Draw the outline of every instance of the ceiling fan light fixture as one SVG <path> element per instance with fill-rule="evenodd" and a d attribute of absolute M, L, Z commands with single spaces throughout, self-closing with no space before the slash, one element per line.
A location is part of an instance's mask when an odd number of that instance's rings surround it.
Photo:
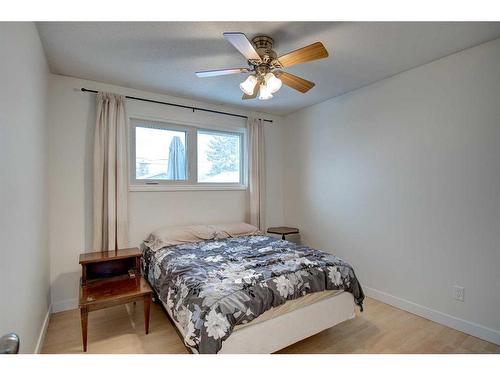
<path fill-rule="evenodd" d="M 240 88 L 244 93 L 248 95 L 252 95 L 254 92 L 255 87 L 258 81 L 256 77 L 254 75 L 250 75 L 245 81 L 240 84 Z"/>
<path fill-rule="evenodd" d="M 282 81 L 278 78 L 271 72 L 270 72 L 265 75 L 265 79 L 266 85 L 272 93 L 276 92 L 280 89 L 282 85 Z"/>
<path fill-rule="evenodd" d="M 260 86 L 259 95 L 259 100 L 267 100 L 272 98 L 273 96 L 271 91 L 269 87 L 265 84 L 261 84 Z"/>

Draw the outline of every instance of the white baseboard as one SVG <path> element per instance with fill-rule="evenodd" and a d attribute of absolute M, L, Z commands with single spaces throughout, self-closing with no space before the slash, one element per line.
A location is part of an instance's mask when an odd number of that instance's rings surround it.
<path fill-rule="evenodd" d="M 500 345 L 500 331 L 499 331 L 441 312 L 432 309 L 412 302 L 369 287 L 363 286 L 364 291 L 367 296 L 380 301 L 422 317 L 457 330 L 493 343 Z"/>
<path fill-rule="evenodd" d="M 74 309 L 78 308 L 78 299 L 74 298 L 75 299 L 69 299 L 56 302 L 52 302 L 52 313 L 55 313 Z"/>
<path fill-rule="evenodd" d="M 49 306 L 48 310 L 45 317 L 44 321 L 42 325 L 38 340 L 35 349 L 35 354 L 40 354 L 42 349 L 46 334 L 50 318 L 51 312 L 51 306 Z"/>

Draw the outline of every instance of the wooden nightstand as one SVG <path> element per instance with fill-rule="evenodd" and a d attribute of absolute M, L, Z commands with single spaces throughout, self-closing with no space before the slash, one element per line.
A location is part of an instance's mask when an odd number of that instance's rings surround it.
<path fill-rule="evenodd" d="M 141 275 L 140 263 L 141 251 L 137 248 L 132 248 L 114 251 L 87 253 L 81 254 L 79 262 L 82 267 L 82 274 L 80 291 L 79 306 L 81 314 L 81 321 L 83 350 L 87 352 L 87 335 L 88 313 L 93 311 L 140 300 L 144 301 L 144 313 L 145 331 L 147 335 L 149 331 L 150 306 L 152 294 L 151 288 Z"/>
<path fill-rule="evenodd" d="M 284 227 L 271 227 L 273 228 L 268 228 L 267 232 L 269 233 L 278 234 L 282 235 L 282 240 L 285 240 L 285 236 L 288 235 L 293 234 L 297 234 L 299 233 L 299 229 L 298 228 Z"/>

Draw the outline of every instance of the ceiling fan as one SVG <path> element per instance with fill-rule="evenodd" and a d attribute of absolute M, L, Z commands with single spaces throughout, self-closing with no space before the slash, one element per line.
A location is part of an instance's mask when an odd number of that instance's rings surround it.
<path fill-rule="evenodd" d="M 277 57 L 276 51 L 272 50 L 274 42 L 272 38 L 268 36 L 255 36 L 250 43 L 245 34 L 238 32 L 225 32 L 222 36 L 230 43 L 247 59 L 249 68 L 235 68 L 195 72 L 198 77 L 210 77 L 233 74 L 244 73 L 250 73 L 247 79 L 239 85 L 244 94 L 242 100 L 257 98 L 261 100 L 266 100 L 272 98 L 274 93 L 281 89 L 282 83 L 302 93 L 309 91 L 315 84 L 292 74 L 283 71 L 282 69 L 295 65 L 328 57 L 328 52 L 320 41 Z"/>

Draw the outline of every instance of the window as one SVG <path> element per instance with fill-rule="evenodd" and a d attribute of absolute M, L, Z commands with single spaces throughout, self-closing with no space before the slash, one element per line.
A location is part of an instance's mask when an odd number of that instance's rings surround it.
<path fill-rule="evenodd" d="M 135 129 L 135 156 L 136 179 L 147 180 L 187 180 L 186 147 L 186 133 L 182 131 L 137 126 Z"/>
<path fill-rule="evenodd" d="M 214 129 L 208 129 L 191 126 L 136 119 L 131 119 L 131 166 L 130 170 L 131 190 L 166 190 L 177 189 L 181 190 L 212 189 L 244 189 L 246 164 L 244 143 L 245 135 L 244 129 L 238 129 L 229 131 Z"/>
<path fill-rule="evenodd" d="M 197 165 L 198 175 L 198 182 L 207 183 L 241 183 L 241 160 L 242 138 L 241 134 L 237 133 L 219 132 L 202 130 L 198 130 L 197 135 L 197 149 L 198 161 Z"/>

